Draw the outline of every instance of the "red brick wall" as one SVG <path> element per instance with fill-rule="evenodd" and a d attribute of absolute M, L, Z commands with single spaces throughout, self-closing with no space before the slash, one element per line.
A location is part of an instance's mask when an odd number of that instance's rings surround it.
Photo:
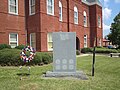
<path fill-rule="evenodd" d="M 101 39 L 101 44 L 102 42 L 103 37 L 102 33 L 103 35 L 102 27 L 102 8 L 100 6 L 96 5 L 94 5 L 90 6 L 90 10 L 89 8 L 90 12 L 90 15 L 89 13 L 90 17 L 90 38 L 91 36 L 90 41 L 91 42 L 90 45 L 92 48 L 94 46 L 94 42 L 96 42 L 96 45 L 99 46 L 99 39 Z M 101 18 L 101 28 L 98 27 L 98 16 L 100 16 Z M 96 36 L 96 41 L 95 39 Z"/>
<path fill-rule="evenodd" d="M 17 0 L 19 1 L 18 4 L 19 4 L 18 7 L 18 15 L 9 14 L 8 11 L 8 0 L 0 0 L 0 4 L 1 2 L 0 7 L 0 37 L 1 41 L 0 39 L 0 44 L 5 43 L 5 44 L 9 44 L 9 33 L 18 33 L 18 39 L 19 45 L 22 44 L 26 44 L 26 36 L 25 32 L 26 34 L 25 29 L 25 15 L 24 4 L 24 0 Z"/>
<path fill-rule="evenodd" d="M 54 16 L 50 15 L 47 14 L 46 1 L 47 0 L 36 0 L 37 5 L 36 6 L 36 14 L 31 16 L 29 16 L 29 0 L 26 0 L 26 15 L 27 21 L 28 39 L 28 44 L 29 42 L 29 34 L 33 32 L 35 32 L 37 36 L 37 50 L 40 51 L 48 51 L 47 48 L 47 33 L 50 32 L 60 32 L 58 31 L 68 32 L 68 23 L 67 2 L 68 0 L 60 0 L 62 4 L 63 17 L 63 21 L 61 23 L 59 20 L 59 0 L 54 0 Z M 98 34 L 97 35 L 97 36 L 102 38 L 102 30 L 101 28 L 98 32 L 97 27 L 97 22 L 94 20 L 97 20 L 97 14 L 100 14 L 101 16 L 102 11 L 103 10 L 99 7 L 95 5 L 91 6 L 90 7 L 85 4 L 82 3 L 81 0 L 69 0 L 69 30 L 71 32 L 76 32 L 76 34 L 80 41 L 80 47 L 83 48 L 84 46 L 84 35 L 87 35 L 87 41 L 88 47 L 93 46 L 94 39 L 94 35 Z M 74 7 L 75 5 L 78 9 L 79 13 L 79 18 L 78 25 L 75 25 L 74 22 Z M 83 11 L 86 11 L 87 15 L 87 27 L 84 27 L 83 24 Z M 101 40 L 102 42 L 102 39 Z"/>

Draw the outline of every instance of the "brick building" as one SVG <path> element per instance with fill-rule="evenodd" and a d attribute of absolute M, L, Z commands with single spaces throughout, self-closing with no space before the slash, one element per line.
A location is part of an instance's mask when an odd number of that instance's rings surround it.
<path fill-rule="evenodd" d="M 4 43 L 9 44 L 14 47 L 17 45 L 29 43 L 31 46 L 35 47 L 37 51 L 51 51 L 52 49 L 52 32 L 76 32 L 76 49 L 80 50 L 78 49 L 85 47 L 93 47 L 95 42 L 97 46 L 102 46 L 102 7 L 99 1 L 100 0 L 0 0 L 1 4 L 0 5 L 0 39 L 0 43 Z M 12 44 L 12 40 L 14 41 Z M 12 13 L 10 11 L 11 9 Z"/>
<path fill-rule="evenodd" d="M 10 44 L 12 48 L 13 47 L 14 47 L 21 44 L 26 44 L 26 38 L 25 40 L 26 36 L 25 23 L 25 11 L 24 6 L 25 8 L 24 0 L 15 0 L 15 3 L 14 0 L 0 0 L 0 44 L 4 43 L 5 44 Z"/>

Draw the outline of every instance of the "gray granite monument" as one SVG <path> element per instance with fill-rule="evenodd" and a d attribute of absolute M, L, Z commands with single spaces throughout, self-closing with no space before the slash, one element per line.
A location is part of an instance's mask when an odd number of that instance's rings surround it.
<path fill-rule="evenodd" d="M 53 40 L 53 71 L 49 71 L 45 73 L 47 74 L 44 76 L 49 77 L 65 76 L 81 76 L 83 75 L 82 71 L 76 71 L 76 33 L 74 32 L 55 32 L 52 34 Z"/>

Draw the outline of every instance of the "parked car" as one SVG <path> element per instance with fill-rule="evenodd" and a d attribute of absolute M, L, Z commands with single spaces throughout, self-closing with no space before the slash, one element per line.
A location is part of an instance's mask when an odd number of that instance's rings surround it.
<path fill-rule="evenodd" d="M 116 49 L 116 46 L 112 45 L 108 45 L 108 48 L 111 49 Z"/>

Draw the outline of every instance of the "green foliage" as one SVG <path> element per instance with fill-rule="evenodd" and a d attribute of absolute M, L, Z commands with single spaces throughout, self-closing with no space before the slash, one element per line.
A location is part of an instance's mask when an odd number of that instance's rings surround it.
<path fill-rule="evenodd" d="M 92 52 L 91 48 L 82 48 L 81 51 L 83 53 L 85 53 Z"/>
<path fill-rule="evenodd" d="M 3 66 L 17 66 L 24 65 L 23 59 L 22 61 L 20 58 L 20 54 L 21 50 L 17 49 L 2 49 L 4 50 L 0 50 L 0 65 Z M 30 62 L 25 64 L 26 65 L 37 65 L 48 64 L 52 62 L 52 54 L 40 52 L 36 52 L 35 58 Z"/>
<path fill-rule="evenodd" d="M 112 53 L 117 53 L 119 52 L 115 49 L 102 48 L 96 48 L 96 53 L 107 53 L 105 54 L 109 53 L 107 54 Z"/>
<path fill-rule="evenodd" d="M 76 55 L 80 55 L 80 51 L 78 50 L 76 50 Z"/>
<path fill-rule="evenodd" d="M 10 50 L 11 46 L 10 45 L 4 44 L 0 44 L 0 50 L 4 49 L 5 48 L 9 48 Z"/>
<path fill-rule="evenodd" d="M 44 64 L 48 64 L 52 62 L 52 58 L 50 54 L 46 53 L 42 53 L 42 61 Z"/>
<path fill-rule="evenodd" d="M 98 46 L 95 48 L 104 48 L 102 46 Z"/>
<path fill-rule="evenodd" d="M 107 54 L 112 53 L 116 53 L 120 52 L 120 50 L 112 49 L 110 49 L 102 47 L 96 47 L 96 48 L 95 52 L 98 53 L 103 53 Z M 85 48 L 81 49 L 82 54 L 83 53 L 86 53 L 93 52 L 93 48 Z"/>
<path fill-rule="evenodd" d="M 15 47 L 17 49 L 23 50 L 22 49 L 26 46 L 24 45 L 20 45 Z"/>
<path fill-rule="evenodd" d="M 111 42 L 112 40 L 113 45 L 118 45 L 119 49 L 120 47 L 120 12 L 114 19 L 114 21 L 111 25 L 110 31 L 112 32 L 108 35 L 108 38 Z"/>
<path fill-rule="evenodd" d="M 120 53 L 120 49 L 118 49 L 118 53 Z"/>

